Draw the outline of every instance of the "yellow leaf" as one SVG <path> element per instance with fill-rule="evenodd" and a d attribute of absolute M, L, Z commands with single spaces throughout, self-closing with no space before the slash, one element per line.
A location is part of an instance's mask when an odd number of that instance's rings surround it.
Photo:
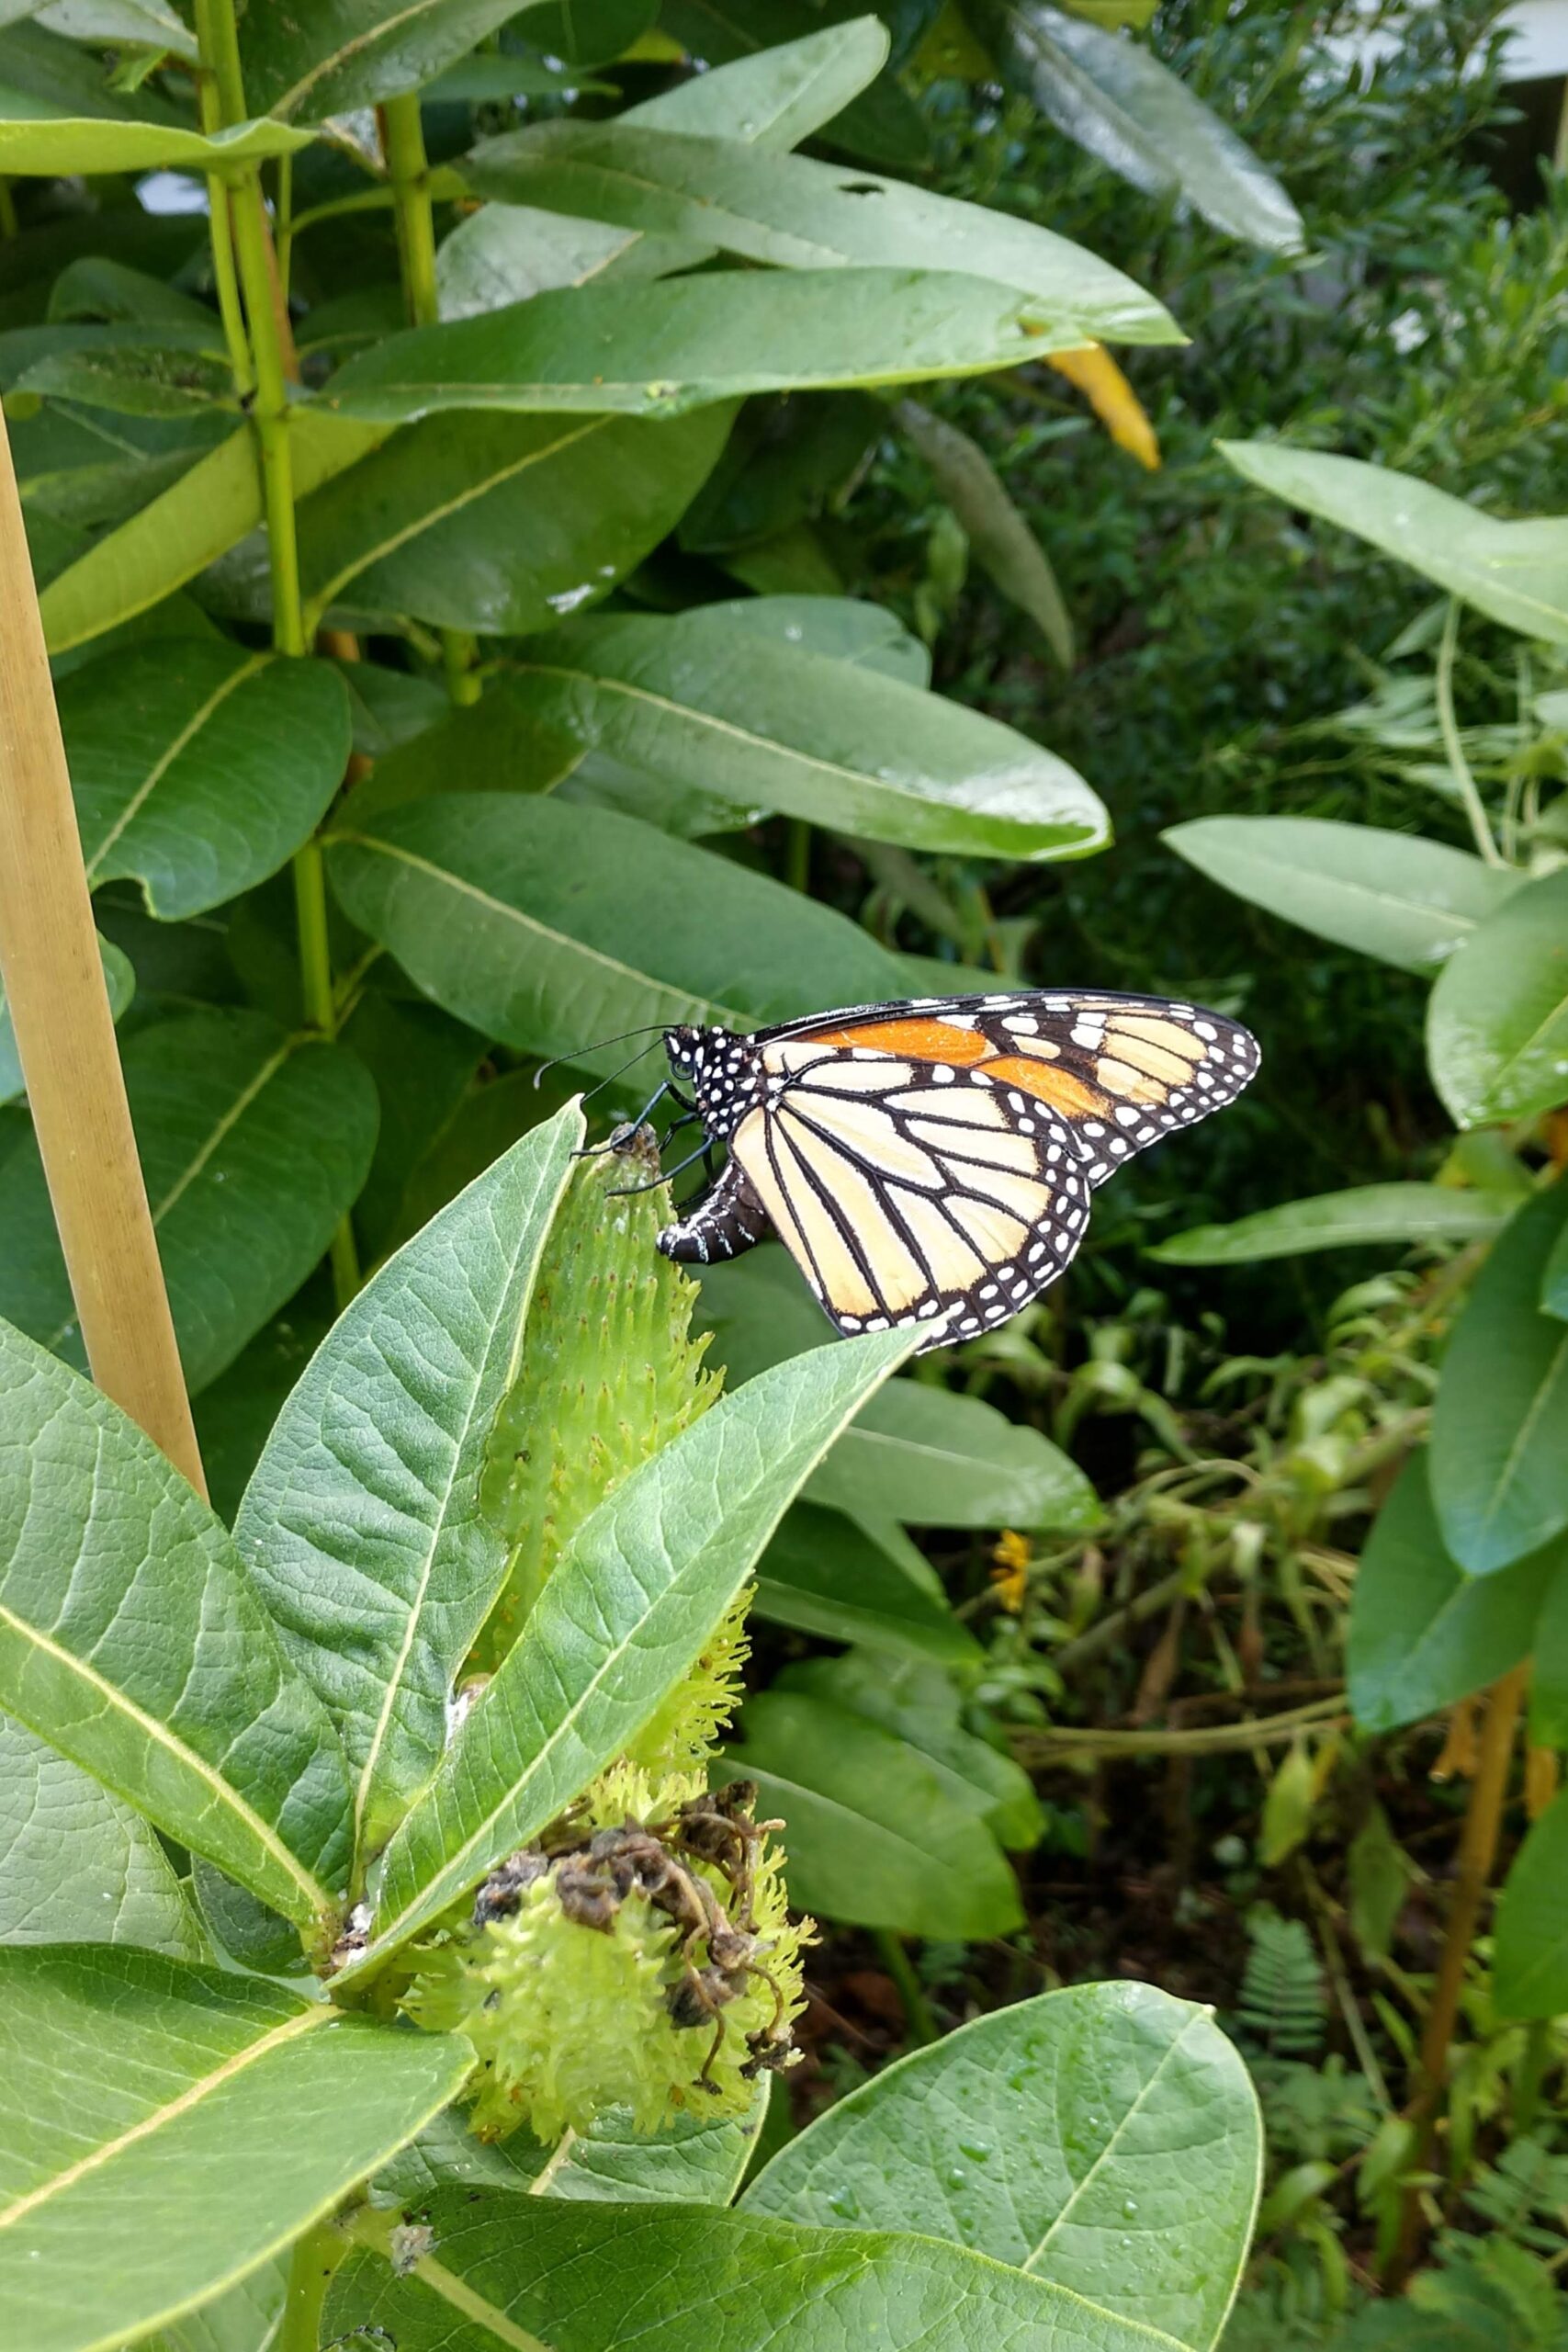
<path fill-rule="evenodd" d="M 1115 443 L 1150 470 L 1158 469 L 1161 461 L 1157 440 L 1148 418 L 1121 368 L 1100 345 L 1091 343 L 1083 348 L 1053 355 L 1044 363 L 1082 390 Z"/>

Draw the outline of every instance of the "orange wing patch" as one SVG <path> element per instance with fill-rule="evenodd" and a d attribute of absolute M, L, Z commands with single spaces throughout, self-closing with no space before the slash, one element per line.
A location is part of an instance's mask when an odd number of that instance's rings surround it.
<path fill-rule="evenodd" d="M 1111 1108 L 1108 1097 L 1071 1072 L 1026 1056 L 990 1058 L 985 1064 L 986 1075 L 998 1082 L 1034 1095 L 1067 1117 L 1103 1115 Z"/>
<path fill-rule="evenodd" d="M 812 1035 L 810 1043 L 842 1049 L 868 1049 L 901 1058 L 966 1067 L 987 1060 L 994 1050 L 984 1035 L 941 1019 L 902 1019 Z"/>

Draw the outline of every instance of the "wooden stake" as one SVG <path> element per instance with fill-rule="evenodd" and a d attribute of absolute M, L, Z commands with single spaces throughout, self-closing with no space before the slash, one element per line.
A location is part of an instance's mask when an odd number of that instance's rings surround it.
<path fill-rule="evenodd" d="M 79 1321 L 94 1380 L 145 1430 L 203 1496 L 206 1488 L 129 1108 L 105 983 L 8 439 L 0 414 L 0 973 Z"/>

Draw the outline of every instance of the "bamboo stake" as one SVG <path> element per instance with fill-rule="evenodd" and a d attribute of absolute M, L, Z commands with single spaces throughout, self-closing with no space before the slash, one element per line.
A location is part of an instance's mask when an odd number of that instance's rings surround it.
<path fill-rule="evenodd" d="M 147 1432 L 201 1494 L 206 1488 L 130 1117 L 102 968 L 8 438 L 0 415 L 0 973 L 82 1334 L 94 1380 Z"/>

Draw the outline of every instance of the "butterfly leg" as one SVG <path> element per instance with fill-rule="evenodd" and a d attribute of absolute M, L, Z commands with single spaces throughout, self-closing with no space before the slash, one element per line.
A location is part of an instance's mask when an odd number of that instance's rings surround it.
<path fill-rule="evenodd" d="M 737 1256 L 764 1238 L 770 1229 L 766 1213 L 738 1162 L 730 1159 L 709 1190 L 685 1216 L 660 1232 L 657 1245 L 665 1255 L 678 1261 L 708 1263 Z"/>

